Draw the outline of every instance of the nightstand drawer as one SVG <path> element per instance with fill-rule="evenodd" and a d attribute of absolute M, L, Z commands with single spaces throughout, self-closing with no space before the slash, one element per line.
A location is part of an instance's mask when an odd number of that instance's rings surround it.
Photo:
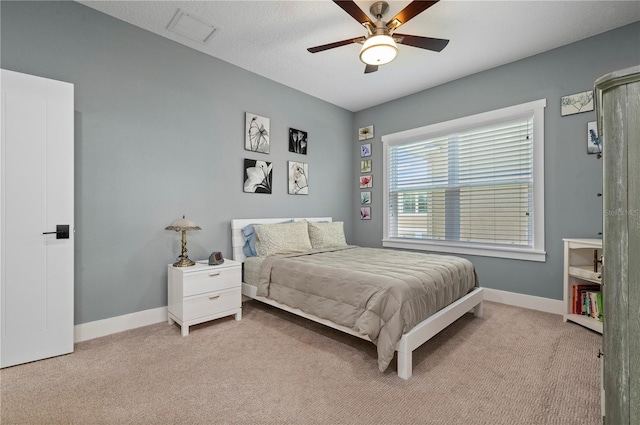
<path fill-rule="evenodd" d="M 183 292 L 182 296 L 187 297 L 210 292 L 223 290 L 229 288 L 239 288 L 241 284 L 241 272 L 238 267 L 230 268 L 212 269 L 200 272 L 187 274 L 184 278 Z"/>
<path fill-rule="evenodd" d="M 183 321 L 187 321 L 241 307 L 241 288 L 229 289 L 221 291 L 212 292 L 195 296 L 184 300 L 183 309 Z"/>

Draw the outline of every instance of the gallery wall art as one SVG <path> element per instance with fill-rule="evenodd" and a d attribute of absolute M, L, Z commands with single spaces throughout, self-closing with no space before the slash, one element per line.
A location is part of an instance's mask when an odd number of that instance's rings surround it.
<path fill-rule="evenodd" d="M 360 157 L 363 158 L 360 162 L 360 173 L 365 175 L 359 176 L 359 189 L 369 189 L 373 187 L 372 164 L 372 143 L 364 143 L 360 145 Z M 360 220 L 371 220 L 371 214 L 372 194 L 371 190 L 361 190 L 359 195 L 360 197 Z M 364 141 L 373 139 L 374 135 L 374 129 L 373 125 L 358 128 L 358 141 Z"/>
<path fill-rule="evenodd" d="M 307 155 L 308 137 L 307 132 L 291 128 L 289 130 L 289 151 L 295 153 L 302 154 Z"/>
<path fill-rule="evenodd" d="M 602 143 L 598 135 L 597 129 L 597 125 L 595 121 L 587 123 L 587 150 L 588 154 L 597 154 L 602 153 Z"/>
<path fill-rule="evenodd" d="M 244 159 L 244 192 L 251 193 L 261 193 L 272 194 L 272 163 L 264 161 L 249 159 Z"/>
<path fill-rule="evenodd" d="M 363 205 L 367 205 L 371 204 L 371 192 L 369 191 L 364 191 L 360 192 L 360 203 Z"/>
<path fill-rule="evenodd" d="M 370 143 L 365 144 L 361 145 L 360 149 L 362 158 L 369 157 L 372 155 L 372 148 Z"/>
<path fill-rule="evenodd" d="M 372 139 L 374 136 L 374 132 L 373 125 L 369 125 L 361 128 L 359 128 L 358 135 L 358 140 L 363 141 L 361 140 L 365 140 Z"/>
<path fill-rule="evenodd" d="M 305 195 L 309 194 L 308 177 L 309 172 L 307 163 L 293 161 L 289 161 L 288 164 L 288 193 L 296 195 Z"/>
<path fill-rule="evenodd" d="M 594 110 L 593 97 L 593 90 L 575 94 L 561 97 L 561 116 L 565 116 Z"/>
<path fill-rule="evenodd" d="M 264 117 L 247 112 L 245 115 L 245 150 L 262 153 L 270 153 L 270 122 L 269 118 Z"/>
<path fill-rule="evenodd" d="M 360 189 L 368 188 L 372 188 L 372 175 L 363 175 L 365 176 L 360 176 L 359 181 L 359 185 Z"/>

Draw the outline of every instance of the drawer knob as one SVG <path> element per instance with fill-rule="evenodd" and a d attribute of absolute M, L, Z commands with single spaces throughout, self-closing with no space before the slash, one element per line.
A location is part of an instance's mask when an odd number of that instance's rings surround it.
<path fill-rule="evenodd" d="M 212 277 L 219 276 L 220 274 L 220 272 L 215 272 L 213 273 L 209 273 L 209 276 Z"/>
<path fill-rule="evenodd" d="M 213 296 L 209 296 L 210 301 L 211 300 L 217 299 L 221 296 L 219 295 L 211 295 Z"/>

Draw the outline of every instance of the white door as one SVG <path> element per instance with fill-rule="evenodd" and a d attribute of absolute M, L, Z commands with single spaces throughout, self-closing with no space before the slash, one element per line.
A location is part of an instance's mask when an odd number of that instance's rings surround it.
<path fill-rule="evenodd" d="M 1 219 L 0 270 L 1 283 L 0 318 L 1 335 L 0 344 L 0 368 L 72 352 L 74 331 L 74 135 L 73 84 L 2 70 L 0 82 L 2 116 L 1 123 L 2 143 L 0 153 L 0 215 Z M 64 239 L 63 228 L 57 225 L 69 225 L 68 238 Z"/>

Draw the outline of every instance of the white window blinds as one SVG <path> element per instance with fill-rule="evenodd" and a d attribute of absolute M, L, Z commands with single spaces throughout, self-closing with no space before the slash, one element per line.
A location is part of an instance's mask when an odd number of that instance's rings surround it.
<path fill-rule="evenodd" d="M 445 240 L 531 246 L 533 220 L 532 201 L 533 171 L 532 118 L 526 118 L 496 124 L 422 141 L 390 147 L 389 203 L 390 229 L 394 237 Z"/>
<path fill-rule="evenodd" d="M 435 250 L 454 245 L 471 247 L 475 254 L 484 255 L 481 250 L 526 251 L 537 254 L 535 259 L 507 255 L 508 258 L 544 260 L 543 137 L 543 100 L 530 103 L 383 137 L 385 160 L 385 246 Z M 432 244 L 427 248 L 419 248 L 416 244 Z M 454 249 L 447 252 L 461 252 Z"/>

